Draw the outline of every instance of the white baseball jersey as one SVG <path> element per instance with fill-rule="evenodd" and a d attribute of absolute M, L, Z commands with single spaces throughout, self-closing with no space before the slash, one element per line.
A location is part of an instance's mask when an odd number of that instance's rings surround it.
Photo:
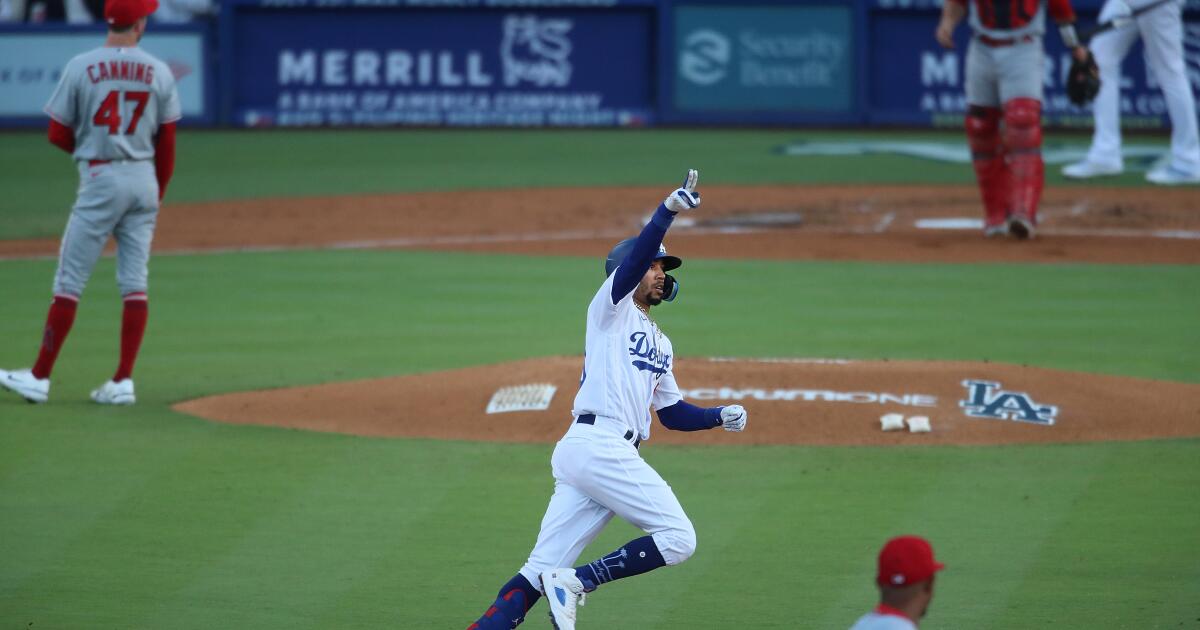
<path fill-rule="evenodd" d="M 76 143 L 74 158 L 78 160 L 151 160 L 154 156 L 154 139 L 160 125 L 177 121 L 181 116 L 181 106 L 174 78 L 166 64 L 137 47 L 101 47 L 74 57 L 65 67 L 60 82 L 44 110 L 50 117 L 74 131 Z"/>
<path fill-rule="evenodd" d="M 881 613 L 874 611 L 864 615 L 857 620 L 850 630 L 917 630 L 918 626 L 907 618 L 899 615 Z"/>
<path fill-rule="evenodd" d="M 659 409 L 673 405 L 682 399 L 673 374 L 673 350 L 670 340 L 645 313 L 638 309 L 633 300 L 633 290 L 614 305 L 611 296 L 616 270 L 601 286 L 588 307 L 584 368 L 581 385 L 574 402 L 573 415 L 593 414 L 621 421 L 643 440 L 649 439 L 651 420 L 649 408 Z"/>

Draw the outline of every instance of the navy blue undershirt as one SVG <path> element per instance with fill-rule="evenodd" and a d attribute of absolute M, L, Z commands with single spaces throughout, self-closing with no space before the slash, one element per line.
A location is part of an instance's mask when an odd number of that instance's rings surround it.
<path fill-rule="evenodd" d="M 651 219 L 638 236 L 632 249 L 615 271 L 611 297 L 614 305 L 636 288 L 651 265 L 676 214 L 660 204 Z"/>
<path fill-rule="evenodd" d="M 658 416 L 661 423 L 667 428 L 672 430 L 687 431 L 705 430 L 714 428 L 721 425 L 720 415 L 723 407 L 713 407 L 707 408 L 695 406 L 682 400 L 675 404 L 658 410 Z"/>

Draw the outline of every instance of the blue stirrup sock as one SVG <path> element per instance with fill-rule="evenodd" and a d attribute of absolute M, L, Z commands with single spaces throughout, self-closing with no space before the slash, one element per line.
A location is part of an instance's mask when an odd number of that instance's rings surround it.
<path fill-rule="evenodd" d="M 527 579 L 519 573 L 501 588 L 495 601 L 480 618 L 469 626 L 466 630 L 511 630 L 524 621 L 527 612 L 541 596 L 540 591 L 532 586 Z"/>
<path fill-rule="evenodd" d="M 650 535 L 631 541 L 615 551 L 597 560 L 575 569 L 576 575 L 583 583 L 586 591 L 594 590 L 600 585 L 615 580 L 641 574 L 666 565 L 665 561 Z"/>

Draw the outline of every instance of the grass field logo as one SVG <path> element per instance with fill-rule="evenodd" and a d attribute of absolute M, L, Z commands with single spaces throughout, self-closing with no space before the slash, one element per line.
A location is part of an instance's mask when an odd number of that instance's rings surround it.
<path fill-rule="evenodd" d="M 958 403 L 969 417 L 1017 421 L 1052 426 L 1058 413 L 1058 408 L 1054 406 L 1037 404 L 1027 393 L 1004 391 L 999 383 L 989 381 L 965 380 L 961 383 L 967 388 L 968 399 Z"/>

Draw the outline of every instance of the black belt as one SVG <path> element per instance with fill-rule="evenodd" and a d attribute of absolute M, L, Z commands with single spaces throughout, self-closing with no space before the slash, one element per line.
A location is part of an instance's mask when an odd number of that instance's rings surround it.
<path fill-rule="evenodd" d="M 576 419 L 577 423 L 592 425 L 595 425 L 596 416 L 593 414 L 583 414 Z M 640 435 L 636 439 L 633 430 L 628 430 L 624 436 L 627 441 L 631 441 L 636 448 L 640 448 Z"/>

